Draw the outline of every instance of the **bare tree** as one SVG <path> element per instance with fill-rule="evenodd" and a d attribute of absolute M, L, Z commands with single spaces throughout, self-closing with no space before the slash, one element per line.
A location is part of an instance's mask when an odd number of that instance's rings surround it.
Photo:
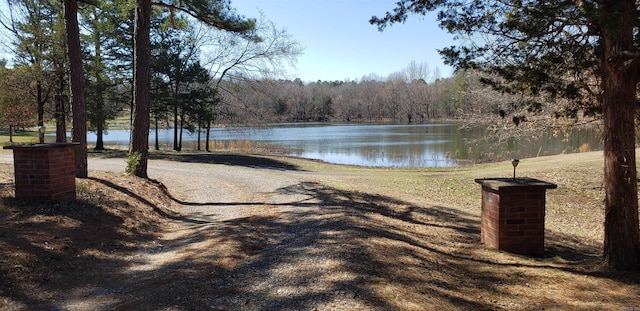
<path fill-rule="evenodd" d="M 277 28 L 275 24 L 265 19 L 263 14 L 256 23 L 254 37 L 249 37 L 236 33 L 211 29 L 203 29 L 199 40 L 202 51 L 203 66 L 211 71 L 216 87 L 219 87 L 222 80 L 234 81 L 243 79 L 272 78 L 286 75 L 285 65 L 295 66 L 297 59 L 303 52 L 303 47 L 286 30 Z"/>
<path fill-rule="evenodd" d="M 224 87 L 230 85 L 239 86 L 238 81 L 256 79 L 267 79 L 285 75 L 285 63 L 294 67 L 298 56 L 302 54 L 303 48 L 286 30 L 277 28 L 275 24 L 265 19 L 263 14 L 255 25 L 254 36 L 248 37 L 238 33 L 209 29 L 202 29 L 199 42 L 202 50 L 203 66 L 211 71 L 214 87 L 226 98 L 234 98 L 234 100 L 223 100 L 222 105 L 234 102 L 243 105 L 237 96 L 238 91 Z M 209 135 L 212 119 L 206 125 L 207 137 L 205 144 L 209 145 Z M 222 81 L 232 82 L 227 85 Z"/>
<path fill-rule="evenodd" d="M 407 84 L 417 80 L 421 80 L 425 83 L 430 81 L 431 75 L 429 65 L 425 62 L 419 63 L 415 61 L 411 61 L 409 65 L 402 70 L 405 76 Z"/>

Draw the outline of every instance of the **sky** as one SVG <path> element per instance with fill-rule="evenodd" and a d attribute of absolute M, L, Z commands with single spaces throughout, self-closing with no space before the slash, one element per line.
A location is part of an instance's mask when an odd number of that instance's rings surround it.
<path fill-rule="evenodd" d="M 453 69 L 445 65 L 437 50 L 454 44 L 453 36 L 438 27 L 435 13 L 424 16 L 411 15 L 405 24 L 394 24 L 381 32 L 367 21 L 373 16 L 382 16 L 393 9 L 397 0 L 231 0 L 231 6 L 235 8 L 237 13 L 248 18 L 259 18 L 262 11 L 265 18 L 285 30 L 305 48 L 303 54 L 299 57 L 295 68 L 288 68 L 288 76 L 283 78 L 293 79 L 298 78 L 306 82 L 325 81 L 345 81 L 358 80 L 367 75 L 374 74 L 384 78 L 405 68 L 412 62 L 427 64 L 431 71 L 438 68 L 442 77 L 450 77 Z M 5 1 L 1 1 L 0 10 L 6 11 Z M 10 55 L 0 52 L 0 57 L 10 58 Z"/>
<path fill-rule="evenodd" d="M 435 13 L 425 16 L 411 15 L 405 24 L 394 24 L 380 33 L 376 26 L 369 24 L 369 19 L 374 15 L 380 17 L 395 7 L 396 0 L 232 0 L 231 5 L 235 8 L 237 13 L 248 18 L 258 18 L 262 12 L 265 18 L 285 30 L 305 48 L 303 55 L 298 58 L 295 69 L 288 70 L 291 79 L 299 78 L 305 82 L 326 81 L 346 81 L 357 80 L 372 73 L 382 77 L 400 71 L 408 66 L 412 61 L 427 64 L 431 71 L 438 68 L 442 77 L 450 77 L 453 69 L 445 65 L 437 50 L 454 44 L 453 36 L 438 27 Z"/>

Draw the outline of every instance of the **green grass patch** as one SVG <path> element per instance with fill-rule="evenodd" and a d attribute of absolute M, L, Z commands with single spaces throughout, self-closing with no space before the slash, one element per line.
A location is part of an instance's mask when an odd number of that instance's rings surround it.
<path fill-rule="evenodd" d="M 14 144 L 34 143 L 38 143 L 38 133 L 35 131 L 20 131 L 13 133 L 12 139 Z M 5 130 L 0 130 L 0 143 L 3 145 L 10 145 L 10 137 L 9 132 Z"/>

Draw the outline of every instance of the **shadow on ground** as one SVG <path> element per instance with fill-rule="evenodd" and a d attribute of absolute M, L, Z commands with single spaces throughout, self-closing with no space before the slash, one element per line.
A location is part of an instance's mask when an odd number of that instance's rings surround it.
<path fill-rule="evenodd" d="M 618 303 L 638 305 L 637 289 L 627 284 L 638 284 L 639 274 L 607 274 L 588 269 L 598 261 L 597 245 L 582 244 L 552 232 L 547 238 L 549 247 L 545 259 L 534 259 L 487 250 L 479 244 L 478 217 L 444 206 L 418 206 L 389 197 L 359 192 L 346 192 L 317 183 L 306 182 L 279 189 L 278 194 L 302 199 L 279 204 L 236 202 L 228 206 L 249 205 L 265 209 L 264 213 L 211 225 L 193 226 L 194 232 L 181 240 L 166 241 L 166 247 L 158 252 L 179 253 L 179 260 L 166 262 L 150 270 L 136 274 L 136 283 L 132 283 L 126 300 L 114 306 L 126 309 L 141 305 L 153 309 L 226 310 L 417 310 L 437 308 L 443 310 L 479 310 L 544 308 L 551 309 L 574 309 L 575 305 L 613 307 Z M 604 299 L 600 287 L 605 285 L 625 291 L 611 290 Z"/>
<path fill-rule="evenodd" d="M 278 189 L 276 194 L 296 199 L 283 203 L 235 202 L 229 206 L 249 205 L 258 209 L 254 216 L 213 223 L 159 212 L 163 203 L 150 198 L 161 192 L 145 193 L 138 184 L 119 184 L 95 178 L 97 188 L 85 191 L 97 196 L 84 198 L 84 204 L 64 206 L 40 205 L 24 212 L 22 204 L 5 198 L 0 209 L 1 265 L 0 298 L 16 302 L 25 309 L 136 310 L 409 310 L 438 309 L 442 310 L 549 309 L 574 309 L 579 302 L 584 310 L 596 305 L 604 308 L 639 305 L 637 284 L 640 280 L 638 273 L 606 274 L 586 269 L 598 260 L 597 245 L 584 244 L 553 232 L 547 236 L 547 259 L 538 260 L 488 250 L 479 244 L 479 221 L 477 216 L 444 206 L 419 206 L 390 197 L 362 192 L 347 192 L 318 183 L 304 182 Z M 152 233 L 158 221 L 168 218 L 179 220 L 187 233 L 175 239 L 164 241 Z M 118 212 L 108 212 L 98 204 L 106 191 L 111 191 L 112 203 L 124 207 Z M 134 204 L 150 213 L 129 215 Z M 142 244 L 144 257 L 137 252 Z M 37 238 L 24 236 L 39 233 Z"/>
<path fill-rule="evenodd" d="M 254 155 L 247 155 L 228 153 L 181 153 L 159 152 L 151 152 L 149 156 L 149 160 L 161 160 L 191 163 L 201 163 L 235 166 L 278 170 L 297 171 L 301 168 L 289 163 L 265 157 Z M 124 150 L 110 149 L 102 151 L 90 151 L 90 156 L 104 158 L 128 158 L 128 153 Z"/>
<path fill-rule="evenodd" d="M 123 255 L 136 251 L 138 245 L 151 241 L 156 237 L 147 229 L 158 226 L 155 219 L 141 215 L 136 211 L 110 210 L 86 200 L 63 203 L 34 202 L 19 200 L 9 197 L 3 197 L 0 206 L 0 275 L 0 309 L 4 309 L 2 303 L 23 306 L 17 310 L 64 310 L 73 308 L 59 304 L 71 293 L 82 295 L 89 299 L 99 291 L 98 284 L 116 284 L 120 281 L 115 277 L 123 267 L 130 264 Z M 123 202 L 112 201 L 104 203 L 116 206 L 124 206 Z M 130 217 L 137 217 L 133 224 Z M 127 217 L 123 213 L 132 213 Z"/>
<path fill-rule="evenodd" d="M 78 180 L 77 200 L 69 202 L 41 202 L 13 198 L 13 185 L 1 185 L 6 191 L 0 192 L 0 310 L 100 310 L 102 306 L 118 303 L 131 282 L 130 277 L 124 279 L 123 270 L 136 263 L 131 258 L 142 249 L 158 248 L 157 240 L 163 227 L 170 220 L 199 225 L 206 222 L 185 218 L 166 209 L 173 202 L 164 196 L 156 182 L 130 177 L 120 176 L 115 178 L 105 173 L 93 173 L 101 176 Z"/>
<path fill-rule="evenodd" d="M 89 177 L 88 179 L 101 184 L 130 197 L 130 198 L 139 202 L 149 207 L 161 217 L 182 222 L 198 224 L 204 224 L 209 222 L 186 217 L 172 211 L 162 208 L 151 202 L 142 196 L 135 193 L 124 186 L 118 185 L 110 181 L 101 178 Z M 154 180 L 148 180 L 147 182 L 154 184 L 154 186 L 161 190 L 163 194 L 170 195 L 164 185 Z M 176 201 L 176 199 L 170 196 L 172 200 Z"/>

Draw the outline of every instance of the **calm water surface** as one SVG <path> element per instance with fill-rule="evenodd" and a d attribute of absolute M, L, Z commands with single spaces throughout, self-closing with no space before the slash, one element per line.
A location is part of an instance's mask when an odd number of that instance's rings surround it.
<path fill-rule="evenodd" d="M 249 141 L 254 145 L 266 145 L 275 147 L 287 155 L 324 161 L 339 164 L 385 167 L 450 167 L 478 161 L 492 161 L 511 158 L 521 158 L 591 150 L 601 150 L 602 146 L 599 132 L 595 129 L 575 129 L 568 133 L 549 130 L 545 132 L 518 138 L 487 138 L 485 129 L 463 130 L 456 124 L 384 125 L 358 124 L 315 124 L 279 124 L 263 129 L 243 129 L 233 128 L 211 129 L 211 140 L 228 145 L 230 142 Z M 113 130 L 103 137 L 106 145 L 127 145 L 129 140 L 129 132 L 124 130 Z M 173 130 L 160 130 L 158 135 L 161 146 L 173 146 Z M 194 146 L 198 134 L 183 132 L 183 147 Z M 96 137 L 94 133 L 88 133 L 88 140 L 90 144 L 95 142 Z M 150 131 L 150 146 L 155 143 L 155 130 Z"/>

